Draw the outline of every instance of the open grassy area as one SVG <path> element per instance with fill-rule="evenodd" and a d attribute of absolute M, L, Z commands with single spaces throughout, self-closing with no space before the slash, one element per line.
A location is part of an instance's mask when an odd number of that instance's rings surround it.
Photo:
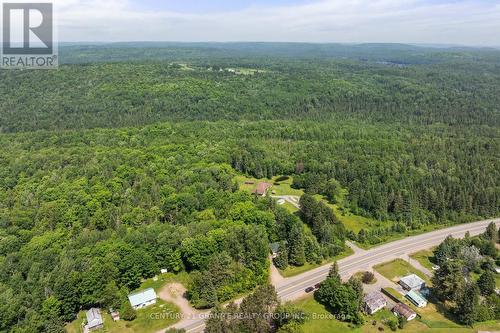
<path fill-rule="evenodd" d="M 395 289 L 390 287 L 385 287 L 387 288 L 383 288 L 383 289 L 396 299 L 397 299 L 402 302 L 406 301 L 402 294 L 400 293 Z"/>
<path fill-rule="evenodd" d="M 392 281 L 397 283 L 401 277 L 411 274 L 415 274 L 422 278 L 422 279 L 426 281 L 426 284 L 430 285 L 430 281 L 427 276 L 411 265 L 407 262 L 401 259 L 396 259 L 396 260 L 374 266 L 374 269 L 382 275 Z"/>
<path fill-rule="evenodd" d="M 187 287 L 189 283 L 190 275 L 186 272 L 182 272 L 177 274 L 169 273 L 163 274 L 159 274 L 156 281 L 152 278 L 146 280 L 142 282 L 138 290 L 149 288 L 153 288 L 156 292 L 160 289 L 167 283 L 177 282 L 182 284 Z"/>
<path fill-rule="evenodd" d="M 346 323 L 336 320 L 330 312 L 322 305 L 314 300 L 313 296 L 309 296 L 295 302 L 295 304 L 307 314 L 308 319 L 302 327 L 303 332 L 325 333 L 336 332 L 362 332 L 360 329 Z"/>
<path fill-rule="evenodd" d="M 294 214 L 300 210 L 295 206 L 292 204 L 288 202 L 286 202 L 281 206 L 287 209 L 290 213 Z"/>
<path fill-rule="evenodd" d="M 420 251 L 410 255 L 411 258 L 416 260 L 423 266 L 432 271 L 432 267 L 437 264 L 432 262 L 434 255 L 433 250 L 434 252 L 434 247 L 433 249 L 425 250 Z"/>
<path fill-rule="evenodd" d="M 328 204 L 334 211 L 337 217 L 344 225 L 347 229 L 357 233 L 362 229 L 367 230 L 376 229 L 374 228 L 384 227 L 392 225 L 392 222 L 388 221 L 379 221 L 365 217 L 352 214 L 348 212 L 342 212 L 339 206 L 330 204 Z"/>
<path fill-rule="evenodd" d="M 278 176 L 274 177 L 271 179 L 264 178 L 260 179 L 242 176 L 236 176 L 235 179 L 239 186 L 240 190 L 252 192 L 256 187 L 259 182 L 268 182 L 274 185 L 269 189 L 269 195 L 284 196 L 284 195 L 301 196 L 304 194 L 303 190 L 298 189 L 294 189 L 290 186 L 293 182 L 292 176 L 285 180 L 277 182 L 275 181 L 280 177 Z M 253 182 L 253 184 L 245 184 L 245 182 Z"/>
<path fill-rule="evenodd" d="M 137 318 L 133 321 L 129 322 L 122 320 L 115 323 L 107 312 L 103 311 L 104 328 L 101 330 L 92 331 L 99 333 L 154 333 L 173 324 L 178 321 L 179 315 L 179 310 L 175 305 L 158 300 L 156 304 L 143 309 L 137 310 Z M 80 311 L 76 320 L 66 326 L 66 331 L 69 333 L 79 333 L 83 332 L 82 322 L 85 320 L 85 311 Z"/>
<path fill-rule="evenodd" d="M 321 264 L 307 263 L 304 265 L 299 267 L 291 266 L 288 267 L 284 270 L 279 270 L 281 275 L 284 277 L 290 277 L 298 275 L 305 272 L 341 259 L 349 256 L 354 253 L 353 252 L 349 247 L 346 247 L 345 251 L 339 255 L 333 258 L 328 259 L 323 261 Z"/>

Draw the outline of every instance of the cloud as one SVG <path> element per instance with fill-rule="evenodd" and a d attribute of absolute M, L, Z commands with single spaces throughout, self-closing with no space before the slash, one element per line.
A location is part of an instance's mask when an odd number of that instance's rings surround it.
<path fill-rule="evenodd" d="M 498 36 L 500 31 L 500 2 L 488 0 L 462 1 L 440 0 L 325 0 L 301 4 L 276 6 L 268 5 L 257 5 L 237 10 L 223 9 L 206 13 L 169 11 L 164 9 L 146 8 L 137 9 L 128 0 L 56 0 L 60 41 L 293 41 L 316 42 L 381 42 L 436 43 L 475 45 L 500 45 Z"/>

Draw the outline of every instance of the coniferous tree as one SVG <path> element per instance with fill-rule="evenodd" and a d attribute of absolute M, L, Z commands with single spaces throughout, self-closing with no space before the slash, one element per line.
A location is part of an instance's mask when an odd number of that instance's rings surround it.
<path fill-rule="evenodd" d="M 481 275 L 477 282 L 481 295 L 486 296 L 490 295 L 495 292 L 496 285 L 494 273 L 488 270 L 481 274 Z"/>
<path fill-rule="evenodd" d="M 462 324 L 471 326 L 473 324 L 478 310 L 479 304 L 479 289 L 475 283 L 467 283 L 462 290 L 457 290 L 458 295 L 457 300 L 457 306 L 456 313 L 459 320 Z"/>

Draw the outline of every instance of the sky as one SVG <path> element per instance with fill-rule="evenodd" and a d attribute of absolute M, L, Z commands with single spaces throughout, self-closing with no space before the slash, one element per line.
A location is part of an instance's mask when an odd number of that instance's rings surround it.
<path fill-rule="evenodd" d="M 500 0 L 162 0 L 54 0 L 57 15 L 58 39 L 65 42 L 88 41 L 116 42 L 121 41 L 259 41 L 360 43 L 371 42 L 401 43 L 450 44 L 478 46 L 500 46 Z"/>

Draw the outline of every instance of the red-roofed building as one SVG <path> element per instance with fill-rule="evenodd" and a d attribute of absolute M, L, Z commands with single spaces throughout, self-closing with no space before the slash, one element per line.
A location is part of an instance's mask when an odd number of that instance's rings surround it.
<path fill-rule="evenodd" d="M 255 194 L 261 196 L 265 196 L 269 188 L 272 187 L 272 184 L 265 182 L 260 182 L 259 184 L 258 182 L 256 189 L 252 192 Z"/>

